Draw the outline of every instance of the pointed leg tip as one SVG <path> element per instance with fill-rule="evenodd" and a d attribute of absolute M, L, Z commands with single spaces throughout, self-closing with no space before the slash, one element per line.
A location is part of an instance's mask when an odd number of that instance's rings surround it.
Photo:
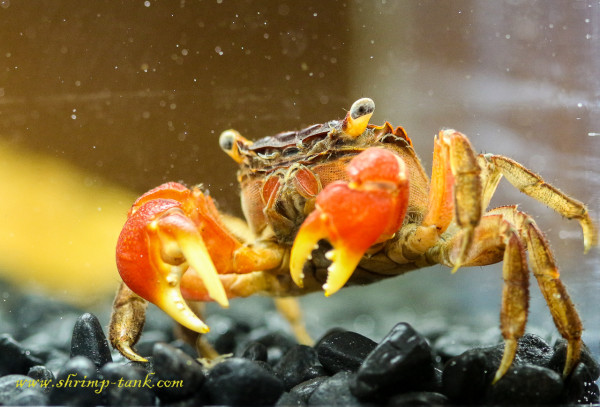
<path fill-rule="evenodd" d="M 119 352 L 128 359 L 135 362 L 140 362 L 145 363 L 149 361 L 145 358 L 141 356 L 134 351 L 129 344 L 123 343 L 119 343 L 116 347 Z"/>

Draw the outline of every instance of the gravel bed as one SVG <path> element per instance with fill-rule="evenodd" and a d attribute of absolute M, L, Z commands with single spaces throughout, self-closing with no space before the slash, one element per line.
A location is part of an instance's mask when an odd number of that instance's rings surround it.
<path fill-rule="evenodd" d="M 379 343 L 358 333 L 339 329 L 329 330 L 313 347 L 298 345 L 288 333 L 223 313 L 217 316 L 219 328 L 207 337 L 219 352 L 232 354 L 210 367 L 198 362 L 193 347 L 173 337 L 173 324 L 163 317 L 149 319 L 143 337 L 136 349 L 149 359 L 149 363 L 130 362 L 110 349 L 101 324 L 95 315 L 46 298 L 5 291 L 0 311 L 0 405 L 127 405 L 150 406 L 246 405 L 277 406 L 335 405 L 356 406 L 444 405 L 587 404 L 599 402 L 598 381 L 600 366 L 585 348 L 581 362 L 565 381 L 560 375 L 567 349 L 563 340 L 550 345 L 537 335 L 527 334 L 521 339 L 518 354 L 513 366 L 502 380 L 491 386 L 491 381 L 501 358 L 503 347 L 501 343 L 486 347 L 461 349 L 461 329 L 426 338 L 406 323 L 398 322 Z M 464 343 L 472 343 L 473 332 L 464 335 Z"/>

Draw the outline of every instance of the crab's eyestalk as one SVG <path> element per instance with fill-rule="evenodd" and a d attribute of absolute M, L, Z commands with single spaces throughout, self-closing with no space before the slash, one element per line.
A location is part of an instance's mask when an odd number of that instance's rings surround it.
<path fill-rule="evenodd" d="M 219 144 L 223 151 L 229 155 L 232 159 L 238 163 L 242 162 L 244 158 L 241 153 L 240 150 L 241 145 L 248 146 L 252 144 L 252 142 L 243 137 L 238 131 L 231 129 L 222 132 L 219 138 Z"/>
<path fill-rule="evenodd" d="M 310 257 L 319 240 L 328 239 L 334 248 L 325 255 L 333 262 L 328 269 L 328 277 L 324 287 L 326 297 L 333 294 L 345 285 L 367 250 L 374 244 L 391 238 L 402 224 L 408 204 L 408 173 L 404 162 L 388 150 L 377 148 L 370 148 L 355 157 L 349 164 L 347 170 L 351 182 L 340 181 L 328 185 L 317 197 L 315 210 L 309 215 L 302 225 L 292 247 L 290 262 L 290 271 L 292 278 L 297 285 L 302 286 L 304 264 Z"/>
<path fill-rule="evenodd" d="M 171 188 L 171 184 L 166 184 L 144 195 L 143 202 L 128 219 L 119 238 L 117 249 L 117 265 L 122 279 L 133 292 L 156 305 L 178 322 L 190 329 L 201 333 L 209 330 L 205 323 L 199 319 L 187 305 L 180 291 L 180 284 L 182 273 L 191 272 L 198 273 L 210 297 L 224 307 L 228 306 L 227 295 L 196 224 L 184 213 L 182 203 L 174 199 L 164 199 L 163 195 L 175 195 L 188 196 L 189 190 Z M 154 195 L 155 199 L 148 199 Z"/>
<path fill-rule="evenodd" d="M 370 119 L 375 109 L 375 105 L 372 99 L 368 98 L 362 98 L 353 103 L 344 120 L 342 126 L 342 130 L 348 135 L 355 138 L 362 134 L 366 129 Z"/>

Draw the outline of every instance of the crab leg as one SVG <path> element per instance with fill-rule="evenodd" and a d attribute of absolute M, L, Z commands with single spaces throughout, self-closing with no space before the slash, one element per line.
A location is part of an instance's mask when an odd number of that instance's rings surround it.
<path fill-rule="evenodd" d="M 580 318 L 561 280 L 560 275 L 547 241 L 531 217 L 517 210 L 515 205 L 495 208 L 484 215 L 474 232 L 474 241 L 465 258 L 464 266 L 483 266 L 503 261 L 503 274 L 504 284 L 500 317 L 502 334 L 505 342 L 504 354 L 494 378 L 496 383 L 509 369 L 516 354 L 519 339 L 524 333 L 527 316 L 529 298 L 528 287 L 528 272 L 526 250 L 529 250 L 531 268 L 552 315 L 556 326 L 561 336 L 567 340 L 567 354 L 563 373 L 565 377 L 572 371 L 580 357 L 582 326 Z M 459 233 L 448 240 L 442 241 L 427 253 L 434 261 L 449 265 L 453 264 L 461 243 Z"/>
<path fill-rule="evenodd" d="M 292 248 L 290 262 L 290 272 L 293 280 L 298 286 L 303 287 L 303 267 L 306 260 L 311 258 L 311 253 L 321 239 L 328 239 L 334 248 L 326 255 L 333 262 L 328 269 L 327 280 L 323 287 L 326 296 L 333 294 L 346 284 L 364 254 L 373 244 L 390 238 L 400 228 L 406 212 L 408 201 L 408 173 L 404 163 L 391 152 L 380 148 L 369 148 L 354 158 L 347 166 L 350 182 L 336 182 L 329 185 L 317 196 L 315 210 L 306 218 L 297 235 Z"/>
<path fill-rule="evenodd" d="M 462 243 L 452 271 L 455 272 L 464 262 L 468 251 L 473 241 L 473 233 L 482 215 L 480 168 L 475 154 L 466 136 L 454 130 L 442 130 L 434 142 L 434 154 L 431 185 L 428 212 L 421 226 L 426 227 L 435 225 L 440 233 L 445 232 L 453 219 L 462 231 Z"/>
<path fill-rule="evenodd" d="M 485 154 L 484 158 L 494 170 L 505 176 L 508 181 L 519 190 L 551 208 L 555 211 L 569 219 L 577 219 L 582 227 L 584 240 L 584 253 L 587 253 L 591 247 L 596 245 L 598 240 L 598 233 L 585 205 L 579 201 L 566 195 L 558 189 L 547 183 L 539 176 L 511 159 L 499 155 Z"/>

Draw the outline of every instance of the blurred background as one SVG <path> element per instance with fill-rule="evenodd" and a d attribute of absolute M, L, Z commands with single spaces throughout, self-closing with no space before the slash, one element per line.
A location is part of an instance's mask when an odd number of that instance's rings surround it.
<path fill-rule="evenodd" d="M 37 292 L 86 307 L 108 304 L 119 280 L 114 263 L 114 245 L 130 204 L 143 192 L 168 180 L 205 184 L 223 211 L 241 215 L 235 163 L 220 151 L 217 138 L 222 130 L 234 127 L 250 140 L 340 117 L 358 97 L 370 97 L 377 103 L 372 123 L 388 121 L 406 128 L 426 169 L 430 171 L 434 134 L 446 126 L 466 133 L 477 151 L 505 154 L 541 174 L 548 181 L 587 204 L 596 219 L 600 208 L 600 102 L 600 3 L 590 0 L 416 1 L 240 1 L 216 0 L 142 1 L 0 0 L 0 277 L 26 292 Z M 302 298 L 310 330 L 316 337 L 333 325 L 342 325 L 378 339 L 401 319 L 428 330 L 434 324 L 465 323 L 484 329 L 497 327 L 502 285 L 500 265 L 462 269 L 454 275 L 441 265 L 371 286 L 346 289 L 327 300 L 319 293 Z M 584 257 L 580 227 L 518 192 L 503 180 L 492 206 L 517 203 L 534 217 L 549 239 L 569 289 L 586 325 L 585 341 L 599 354 L 600 336 L 597 296 L 600 288 L 600 255 L 597 247 Z M 532 330 L 555 333 L 550 315 L 533 280 L 530 325 Z"/>

